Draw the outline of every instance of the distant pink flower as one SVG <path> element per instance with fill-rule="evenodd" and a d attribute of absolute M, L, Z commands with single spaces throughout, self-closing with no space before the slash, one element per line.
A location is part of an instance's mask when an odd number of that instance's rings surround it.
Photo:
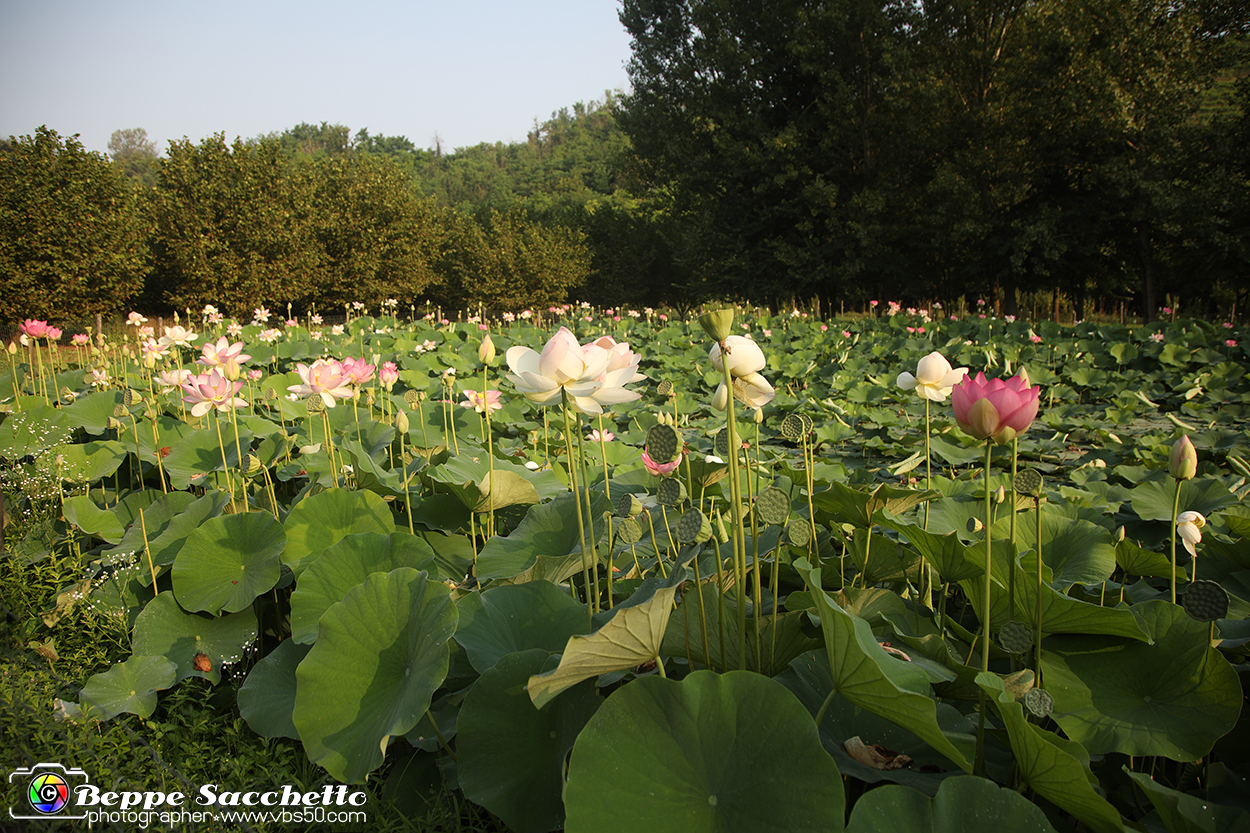
<path fill-rule="evenodd" d="M 1156 332 L 1149 336 L 1150 340 L 1156 342 L 1160 342 L 1164 341 L 1166 337 L 1164 333 L 1160 332 Z"/>
<path fill-rule="evenodd" d="M 292 319 L 288 319 L 283 323 L 287 327 L 298 327 L 298 319 L 290 318 Z"/>
<path fill-rule="evenodd" d="M 668 316 L 662 313 L 657 316 L 659 320 L 665 322 L 668 320 Z"/>
<path fill-rule="evenodd" d="M 126 323 L 127 326 L 139 326 L 146 323 L 148 319 L 137 312 L 133 311 L 129 313 Z"/>
<path fill-rule="evenodd" d="M 149 369 L 153 369 L 158 361 L 168 356 L 169 351 L 167 346 L 163 345 L 155 339 L 149 338 L 142 343 L 141 348 L 143 366 Z"/>
<path fill-rule="evenodd" d="M 220 369 L 227 378 L 237 379 L 240 374 L 240 365 L 251 359 L 251 355 L 242 353 L 243 346 L 242 342 L 230 344 L 227 338 L 223 336 L 216 343 L 206 342 L 201 348 L 202 355 L 196 362 L 206 367 Z"/>
<path fill-rule="evenodd" d="M 31 338 L 42 338 L 46 337 L 48 326 L 47 320 L 33 320 L 27 319 L 19 327 L 21 332 Z"/>
<path fill-rule="evenodd" d="M 272 344 L 279 340 L 282 334 L 280 330 L 275 328 L 268 328 L 261 331 L 257 337 L 263 342 Z"/>
<path fill-rule="evenodd" d="M 1029 335 L 1031 343 L 1038 343 L 1042 342 L 1042 337 L 1036 334 Z"/>
<path fill-rule="evenodd" d="M 357 359 L 349 357 L 344 359 L 341 364 L 342 370 L 346 376 L 349 384 L 360 386 L 373 379 L 375 374 L 375 365 L 370 364 L 363 358 Z"/>
<path fill-rule="evenodd" d="M 255 308 L 253 312 L 253 323 L 256 324 L 265 323 L 269 321 L 271 314 L 269 309 L 265 308 Z"/>
<path fill-rule="evenodd" d="M 79 333 L 74 335 L 71 340 L 73 345 L 78 346 L 85 346 L 89 344 L 90 339 L 88 335 L 83 333 Z"/>
<path fill-rule="evenodd" d="M 159 340 L 161 344 L 167 347 L 175 346 L 179 347 L 190 346 L 197 334 L 192 330 L 179 326 L 173 326 L 169 327 L 165 327 L 164 335 Z"/>
<path fill-rule="evenodd" d="M 1233 339 L 1228 339 L 1223 343 L 1228 347 L 1236 347 L 1239 343 Z"/>
<path fill-rule="evenodd" d="M 874 308 L 878 306 L 880 301 L 876 300 L 871 300 L 869 303 L 870 307 Z"/>
<path fill-rule="evenodd" d="M 916 329 L 917 334 L 924 334 L 926 329 L 922 326 Z"/>
<path fill-rule="evenodd" d="M 1163 307 L 1162 310 L 1163 314 L 1171 315 L 1174 310 L 1172 307 Z"/>
<path fill-rule="evenodd" d="M 229 335 L 236 338 L 242 334 L 243 326 L 236 321 L 232 321 L 227 327 L 226 330 Z"/>
<path fill-rule="evenodd" d="M 45 333 L 45 337 L 51 342 L 55 342 L 59 341 L 63 334 L 62 330 L 53 326 L 48 326 Z"/>
<path fill-rule="evenodd" d="M 983 299 L 978 299 L 976 303 L 978 307 L 984 306 L 987 302 Z"/>
<path fill-rule="evenodd" d="M 383 363 L 382 367 L 378 373 L 378 377 L 380 382 L 387 390 L 391 390 L 399 377 L 397 365 L 394 362 L 388 361 Z"/>
<path fill-rule="evenodd" d="M 160 371 L 156 377 L 156 381 L 166 390 L 179 386 L 184 383 L 189 381 L 194 375 L 189 369 L 183 368 L 181 369 L 173 369 Z"/>
<path fill-rule="evenodd" d="M 661 464 L 655 462 L 644 449 L 641 455 L 642 461 L 647 472 L 654 476 L 670 476 L 680 465 L 682 458 L 681 454 L 672 462 Z"/>
<path fill-rule="evenodd" d="M 841 335 L 845 338 L 851 338 L 853 334 L 852 335 L 851 331 L 844 330 Z"/>
<path fill-rule="evenodd" d="M 480 413 L 484 412 L 488 408 L 492 411 L 500 410 L 503 406 L 501 400 L 501 392 L 497 390 L 487 390 L 484 397 L 481 391 L 470 389 L 464 390 L 465 400 L 460 403 L 463 407 L 469 407 Z"/>
<path fill-rule="evenodd" d="M 820 324 L 820 330 L 821 332 L 825 332 L 828 330 L 828 326 L 824 324 Z"/>
<path fill-rule="evenodd" d="M 1222 327 L 1226 329 L 1230 329 L 1234 327 L 1233 323 L 1229 322 L 1223 322 Z"/>
<path fill-rule="evenodd" d="M 1040 386 L 1029 387 L 1027 376 L 1018 375 L 1006 380 L 999 379 L 987 380 L 982 372 L 974 377 L 967 377 L 952 389 L 951 399 L 956 420 L 963 431 L 976 439 L 989 439 L 998 444 L 1007 443 L 1027 430 L 1036 416 L 1039 404 Z"/>
<path fill-rule="evenodd" d="M 184 392 L 184 400 L 192 406 L 191 411 L 193 416 L 203 416 L 211 410 L 226 411 L 239 407 L 246 407 L 248 403 L 235 395 L 241 390 L 244 382 L 228 380 L 215 368 L 209 372 L 190 378 L 180 386 Z"/>
<path fill-rule="evenodd" d="M 605 443 L 607 442 L 611 442 L 615 439 L 615 435 L 609 431 L 605 431 L 601 433 L 598 429 L 594 429 L 588 434 L 587 438 L 589 441 L 597 443 L 601 441 Z"/>
<path fill-rule="evenodd" d="M 247 376 L 249 380 L 254 381 L 258 381 L 262 378 L 263 374 L 262 370 L 258 369 L 253 369 L 248 371 Z"/>

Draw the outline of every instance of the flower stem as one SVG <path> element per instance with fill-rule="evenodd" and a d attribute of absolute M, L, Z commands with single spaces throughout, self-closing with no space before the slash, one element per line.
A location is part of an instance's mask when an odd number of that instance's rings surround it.
<path fill-rule="evenodd" d="M 720 346 L 722 355 L 722 365 L 724 380 L 727 389 L 726 410 L 729 456 L 729 472 L 733 526 L 732 536 L 735 571 L 735 586 L 737 594 L 739 637 L 739 669 L 745 671 L 746 665 L 745 533 L 742 515 L 742 501 L 738 467 L 740 444 L 737 434 L 735 415 L 734 389 L 728 345 L 722 341 Z"/>
<path fill-rule="evenodd" d="M 1179 505 L 1181 486 L 1182 481 L 1177 478 L 1175 492 L 1171 523 L 1170 555 L 1171 565 L 1171 603 L 1176 604 L 1177 570 L 1176 548 L 1177 526 L 1177 520 L 1179 512 Z"/>
<path fill-rule="evenodd" d="M 983 642 L 982 649 L 982 671 L 988 673 L 991 641 L 990 626 L 992 579 L 992 514 L 991 472 L 993 443 L 987 439 L 986 445 L 984 478 L 985 482 L 985 575 L 983 588 L 982 623 Z M 981 776 L 984 772 L 985 721 L 987 705 L 985 692 L 981 691 L 980 697 L 975 769 L 974 774 Z"/>
<path fill-rule="evenodd" d="M 574 493 L 581 555 L 582 569 L 586 595 L 586 605 L 588 622 L 593 630 L 593 608 L 591 600 L 592 588 L 590 582 L 589 559 L 586 541 L 581 498 L 578 492 L 576 466 L 573 459 L 574 453 L 572 443 L 572 427 L 567 392 L 562 390 L 563 406 L 564 432 L 567 460 L 567 470 L 571 489 Z"/>

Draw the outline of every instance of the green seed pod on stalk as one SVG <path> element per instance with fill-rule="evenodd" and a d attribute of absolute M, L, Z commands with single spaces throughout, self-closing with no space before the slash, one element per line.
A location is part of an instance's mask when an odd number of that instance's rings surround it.
<path fill-rule="evenodd" d="M 811 541 L 811 527 L 808 521 L 800 518 L 790 522 L 786 527 L 786 538 L 793 546 L 804 547 Z"/>
<path fill-rule="evenodd" d="M 801 439 L 805 432 L 802 420 L 798 414 L 788 414 L 782 422 L 781 427 L 781 432 L 782 436 L 789 440 L 797 442 Z"/>
<path fill-rule="evenodd" d="M 672 382 L 668 380 L 661 380 L 656 387 L 656 391 L 659 395 L 667 397 L 673 394 L 674 390 L 674 386 Z"/>
<path fill-rule="evenodd" d="M 643 512 L 643 506 L 641 502 L 634 494 L 627 493 L 618 498 L 616 504 L 617 514 L 625 518 L 631 518 L 636 517 Z"/>
<path fill-rule="evenodd" d="M 119 403 L 113 408 L 113 412 L 112 414 L 113 418 L 119 419 L 123 417 L 129 416 L 129 412 L 124 404 Z"/>
<path fill-rule="evenodd" d="M 714 442 L 714 448 L 716 455 L 723 459 L 727 459 L 730 453 L 727 431 L 722 430 L 715 435 Z"/>
<path fill-rule="evenodd" d="M 765 525 L 780 525 L 785 523 L 790 513 L 790 500 L 784 491 L 775 487 L 768 487 L 760 492 L 755 498 L 755 508 L 758 519 Z"/>
<path fill-rule="evenodd" d="M 646 440 L 646 449 L 648 454 L 654 462 L 661 464 L 671 463 L 678 458 L 683 442 L 680 432 L 674 426 L 658 424 L 648 430 Z"/>
<path fill-rule="evenodd" d="M 705 542 L 712 537 L 712 528 L 710 523 L 700 510 L 693 508 L 682 515 L 677 524 L 676 532 L 678 541 L 684 544 L 693 544 Z"/>
<path fill-rule="evenodd" d="M 617 526 L 617 538 L 627 544 L 633 544 L 638 542 L 642 537 L 642 527 L 633 517 L 620 519 Z"/>
<path fill-rule="evenodd" d="M 1040 718 L 1048 716 L 1053 709 L 1054 699 L 1048 692 L 1037 688 L 1031 688 L 1021 699 L 1022 703 L 1029 712 L 1035 716 Z"/>
<path fill-rule="evenodd" d="M 999 641 L 1004 650 L 1012 654 L 1026 654 L 1033 645 L 1033 633 L 1029 627 L 1019 621 L 1010 621 L 1004 625 L 999 634 Z"/>
<path fill-rule="evenodd" d="M 123 402 L 126 407 L 131 407 L 144 401 L 141 394 L 134 390 L 127 389 L 123 396 Z"/>
<path fill-rule="evenodd" d="M 674 477 L 662 480 L 657 487 L 657 499 L 663 506 L 674 507 L 679 505 L 688 498 L 686 487 L 682 481 Z"/>
<path fill-rule="evenodd" d="M 722 309 L 711 312 L 707 312 L 699 316 L 698 321 L 707 334 L 717 342 L 723 342 L 730 334 L 735 312 L 730 309 Z"/>
<path fill-rule="evenodd" d="M 320 393 L 314 393 L 305 400 L 306 409 L 310 415 L 320 413 L 325 410 L 325 404 Z"/>
<path fill-rule="evenodd" d="M 1016 492 L 1020 494 L 1028 495 L 1035 498 L 1040 497 L 1043 483 L 1043 479 L 1040 473 L 1032 469 L 1023 469 L 1016 474 L 1013 483 Z"/>
<path fill-rule="evenodd" d="M 1201 622 L 1213 622 L 1227 617 L 1229 606 L 1229 596 L 1218 583 L 1208 580 L 1196 580 L 1189 585 L 1183 596 L 1183 607 L 1190 617 Z"/>
<path fill-rule="evenodd" d="M 261 460 L 255 455 L 251 453 L 244 454 L 244 460 L 241 467 L 246 475 L 251 476 L 260 472 L 263 467 Z"/>

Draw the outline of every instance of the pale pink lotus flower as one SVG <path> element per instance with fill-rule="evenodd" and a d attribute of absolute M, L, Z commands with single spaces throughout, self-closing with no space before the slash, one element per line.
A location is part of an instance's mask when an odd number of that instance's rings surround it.
<path fill-rule="evenodd" d="M 237 338 L 243 333 L 243 325 L 242 325 L 236 321 L 233 321 L 227 326 L 226 331 L 231 337 Z"/>
<path fill-rule="evenodd" d="M 1206 519 L 1200 512 L 1190 510 L 1181 513 L 1177 516 L 1176 531 L 1181 538 L 1184 546 L 1192 556 L 1197 557 L 1195 546 L 1202 538 L 1200 530 L 1205 526 Z"/>
<path fill-rule="evenodd" d="M 354 393 L 349 383 L 349 379 L 340 362 L 333 359 L 318 359 L 311 366 L 300 363 L 296 365 L 296 371 L 303 383 L 299 385 L 288 386 L 288 391 L 301 397 L 307 397 L 313 394 L 320 394 L 326 408 L 333 408 L 337 400 L 352 398 Z"/>
<path fill-rule="evenodd" d="M 129 314 L 125 325 L 138 327 L 146 323 L 149 320 L 135 311 L 129 312 Z"/>
<path fill-rule="evenodd" d="M 980 371 L 975 378 L 967 377 L 951 390 L 951 399 L 956 420 L 964 432 L 977 439 L 989 439 L 998 444 L 1005 444 L 1026 431 L 1036 416 L 1039 404 L 1040 386 L 1029 387 L 1028 377 L 1018 375 L 1006 380 L 998 379 L 988 380 Z"/>
<path fill-rule="evenodd" d="M 241 407 L 247 407 L 247 401 L 236 396 L 243 386 L 243 382 L 229 380 L 215 368 L 209 372 L 192 377 L 180 385 L 184 393 L 184 401 L 192 406 L 191 411 L 193 416 L 200 417 L 214 409 L 222 412 Z"/>
<path fill-rule="evenodd" d="M 257 336 L 258 339 L 265 343 L 271 344 L 276 342 L 281 338 L 282 332 L 276 328 L 269 328 L 261 331 Z"/>
<path fill-rule="evenodd" d="M 31 338 L 45 338 L 48 330 L 48 322 L 45 320 L 36 320 L 26 319 L 19 327 L 21 333 Z"/>
<path fill-rule="evenodd" d="M 189 369 L 183 368 L 160 371 L 155 378 L 156 382 L 166 391 L 179 386 L 188 381 L 195 375 Z"/>
<path fill-rule="evenodd" d="M 323 317 L 319 314 L 313 314 L 310 318 L 310 322 L 314 325 L 320 326 L 323 322 Z"/>
<path fill-rule="evenodd" d="M 845 338 L 852 338 L 853 333 L 852 335 L 851 331 L 844 330 L 841 335 Z"/>
<path fill-rule="evenodd" d="M 211 368 L 219 369 L 226 378 L 233 380 L 238 378 L 241 372 L 240 365 L 251 359 L 251 355 L 242 353 L 243 343 L 237 342 L 231 345 L 227 338 L 223 336 L 215 343 L 207 342 L 201 346 L 202 356 L 196 361 L 200 365 Z"/>
<path fill-rule="evenodd" d="M 611 355 L 605 373 L 599 377 L 602 382 L 607 374 L 631 368 L 633 372 L 632 376 L 619 383 L 626 384 L 642 381 L 648 377 L 636 371 L 641 358 L 629 348 L 628 342 L 619 343 L 611 336 L 604 335 L 591 344 L 608 351 Z"/>
<path fill-rule="evenodd" d="M 1160 342 L 1164 341 L 1166 337 L 1164 333 L 1160 332 L 1156 332 L 1149 336 L 1150 340 L 1156 342 Z"/>
<path fill-rule="evenodd" d="M 682 461 L 683 455 L 679 453 L 676 459 L 668 463 L 661 464 L 654 461 L 645 449 L 641 452 L 641 457 L 645 470 L 653 476 L 669 476 L 678 469 Z"/>
<path fill-rule="evenodd" d="M 161 344 L 167 347 L 188 347 L 192 346 L 192 342 L 196 337 L 196 331 L 176 325 L 169 327 L 165 327 L 164 335 L 159 340 Z"/>
<path fill-rule="evenodd" d="M 605 431 L 601 433 L 598 429 L 592 429 L 586 438 L 590 441 L 595 443 L 602 442 L 611 442 L 615 439 L 615 435 L 609 431 Z"/>
<path fill-rule="evenodd" d="M 155 335 L 155 330 L 154 326 L 148 325 L 142 325 L 137 327 L 136 332 L 140 339 L 153 338 Z"/>
<path fill-rule="evenodd" d="M 90 340 L 89 336 L 84 333 L 74 334 L 71 341 L 74 346 L 85 346 L 89 344 Z"/>
<path fill-rule="evenodd" d="M 247 378 L 252 381 L 259 381 L 263 376 L 263 371 L 259 369 L 252 369 L 247 372 Z"/>
<path fill-rule="evenodd" d="M 364 303 L 359 301 L 351 301 L 351 306 L 354 311 L 358 311 L 364 309 Z"/>
<path fill-rule="evenodd" d="M 207 304 L 203 307 L 202 314 L 205 320 L 207 320 L 211 317 L 221 316 L 218 308 L 211 304 Z"/>
<path fill-rule="evenodd" d="M 255 308 L 253 311 L 253 319 L 252 323 L 257 325 L 268 322 L 271 316 L 270 310 L 266 308 Z"/>
<path fill-rule="evenodd" d="M 59 341 L 63 334 L 62 330 L 56 327 L 49 325 L 45 332 L 45 338 L 50 342 L 55 342 Z"/>
<path fill-rule="evenodd" d="M 309 335 L 310 339 L 314 340 L 314 341 L 322 339 L 322 330 L 310 330 Z"/>
<path fill-rule="evenodd" d="M 500 410 L 503 406 L 501 400 L 501 392 L 497 390 L 488 390 L 483 397 L 483 392 L 472 389 L 464 389 L 465 400 L 458 404 L 464 407 L 472 408 L 479 413 L 485 412 L 487 408 L 492 411 Z"/>
<path fill-rule="evenodd" d="M 642 394 L 626 390 L 623 386 L 633 381 L 637 371 L 637 359 L 626 347 L 620 352 L 613 340 L 611 350 L 596 342 L 582 346 L 566 327 L 562 327 L 545 345 L 541 353 L 522 346 L 510 347 L 506 354 L 506 360 L 512 373 L 507 376 L 526 398 L 539 405 L 555 404 L 567 400 L 574 409 L 582 413 L 601 414 L 604 406 L 637 400 Z"/>
<path fill-rule="evenodd" d="M 141 345 L 141 359 L 143 366 L 150 370 L 154 368 L 159 361 L 167 357 L 169 353 L 168 347 L 153 339 L 148 337 Z"/>
<path fill-rule="evenodd" d="M 917 367 L 916 375 L 906 372 L 900 373 L 896 381 L 897 386 L 905 390 L 915 390 L 920 397 L 932 401 L 945 401 L 954 386 L 962 381 L 968 375 L 968 367 L 954 369 L 946 358 L 939 351 L 934 351 L 921 359 Z"/>
<path fill-rule="evenodd" d="M 331 330 L 331 334 L 334 335 L 339 336 L 343 335 L 345 330 L 344 325 L 332 325 Z"/>
<path fill-rule="evenodd" d="M 427 351 L 432 351 L 437 348 L 437 344 L 433 340 L 425 339 L 420 346 L 422 350 Z"/>
<path fill-rule="evenodd" d="M 345 375 L 349 384 L 356 386 L 362 385 L 374 378 L 376 366 L 368 363 L 363 357 L 359 359 L 348 357 L 341 361 L 342 371 Z"/>
<path fill-rule="evenodd" d="M 289 328 L 294 327 L 298 327 L 299 323 L 297 319 L 289 318 L 284 321 L 284 326 Z"/>
<path fill-rule="evenodd" d="M 378 377 L 380 382 L 388 391 L 391 390 L 398 380 L 399 376 L 397 365 L 391 361 L 386 361 L 382 366 L 378 373 Z"/>

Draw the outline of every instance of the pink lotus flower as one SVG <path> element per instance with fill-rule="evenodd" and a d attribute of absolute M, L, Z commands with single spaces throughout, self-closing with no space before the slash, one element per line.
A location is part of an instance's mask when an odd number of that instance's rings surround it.
<path fill-rule="evenodd" d="M 242 342 L 230 344 L 227 338 L 223 336 L 215 344 L 208 342 L 201 346 L 202 356 L 196 362 L 203 366 L 220 370 L 227 379 L 237 379 L 240 374 L 240 365 L 251 359 L 251 355 L 242 353 L 243 346 Z"/>
<path fill-rule="evenodd" d="M 1001 379 L 988 380 L 980 371 L 975 377 L 965 377 L 963 381 L 952 389 L 951 398 L 956 420 L 964 432 L 977 439 L 989 439 L 998 444 L 1005 444 L 1026 431 L 1036 416 L 1039 404 L 1040 386 L 1029 387 L 1029 381 L 1026 375 L 1017 375 L 1005 381 Z"/>
<path fill-rule="evenodd" d="M 341 364 L 342 371 L 346 376 L 349 384 L 359 386 L 373 379 L 375 374 L 375 365 L 370 364 L 363 358 L 357 359 L 349 357 L 343 360 Z"/>
<path fill-rule="evenodd" d="M 133 311 L 129 313 L 126 323 L 127 326 L 140 326 L 146 323 L 148 319 L 137 312 Z"/>
<path fill-rule="evenodd" d="M 1228 339 L 1223 343 L 1228 347 L 1236 347 L 1239 343 L 1233 339 Z"/>
<path fill-rule="evenodd" d="M 249 380 L 254 381 L 259 381 L 263 376 L 263 371 L 259 369 L 253 369 L 248 371 L 247 376 Z"/>
<path fill-rule="evenodd" d="M 191 412 L 194 417 L 203 416 L 211 410 L 228 411 L 237 407 L 245 407 L 249 404 L 244 400 L 235 396 L 243 386 L 243 382 L 229 380 L 215 368 L 209 372 L 192 377 L 180 385 L 184 393 L 184 401 L 192 405 Z"/>
<path fill-rule="evenodd" d="M 188 382 L 194 375 L 190 370 L 183 368 L 179 369 L 164 370 L 159 372 L 156 377 L 157 383 L 161 385 L 164 390 L 168 390 L 180 386 L 184 383 Z"/>
<path fill-rule="evenodd" d="M 501 392 L 497 390 L 488 390 L 484 397 L 481 391 L 466 388 L 464 392 L 465 400 L 460 403 L 463 407 L 472 408 L 479 413 L 485 412 L 488 408 L 492 411 L 500 410 L 503 406 L 500 400 Z"/>
<path fill-rule="evenodd" d="M 383 363 L 382 367 L 378 373 L 378 377 L 380 382 L 388 391 L 392 389 L 399 377 L 397 365 L 394 362 L 388 361 Z"/>
<path fill-rule="evenodd" d="M 84 333 L 74 334 L 71 340 L 73 345 L 78 346 L 85 346 L 89 344 L 90 339 L 88 335 Z"/>
<path fill-rule="evenodd" d="M 679 454 L 677 458 L 671 462 L 662 464 L 655 462 L 644 449 L 641 455 L 642 461 L 647 472 L 654 476 L 670 476 L 680 465 L 683 455 Z"/>
<path fill-rule="evenodd" d="M 149 338 L 141 344 L 142 360 L 143 366 L 149 369 L 153 369 L 158 361 L 168 356 L 168 347 L 163 345 L 155 339 Z"/>
<path fill-rule="evenodd" d="M 1040 335 L 1034 334 L 1029 336 L 1030 342 L 1035 343 L 1041 343 L 1043 339 Z"/>
<path fill-rule="evenodd" d="M 164 335 L 159 340 L 161 344 L 167 347 L 173 346 L 182 347 L 189 347 L 197 334 L 192 330 L 179 326 L 165 327 Z"/>
<path fill-rule="evenodd" d="M 615 435 L 609 431 L 605 431 L 601 433 L 598 429 L 593 429 L 587 436 L 588 440 L 596 443 L 601 442 L 611 442 L 615 439 Z"/>
<path fill-rule="evenodd" d="M 45 332 L 45 337 L 51 342 L 55 342 L 59 341 L 63 334 L 62 330 L 53 326 L 48 326 Z"/>
<path fill-rule="evenodd" d="M 303 383 L 299 385 L 288 386 L 288 391 L 301 397 L 307 397 L 313 394 L 319 394 L 326 408 L 333 408 L 337 399 L 347 399 L 353 396 L 350 381 L 341 364 L 335 360 L 318 359 L 311 366 L 300 363 L 296 365 L 296 370 Z"/>
<path fill-rule="evenodd" d="M 19 327 L 20 331 L 25 335 L 31 338 L 42 338 L 46 337 L 48 326 L 47 320 L 34 320 L 26 319 Z"/>

